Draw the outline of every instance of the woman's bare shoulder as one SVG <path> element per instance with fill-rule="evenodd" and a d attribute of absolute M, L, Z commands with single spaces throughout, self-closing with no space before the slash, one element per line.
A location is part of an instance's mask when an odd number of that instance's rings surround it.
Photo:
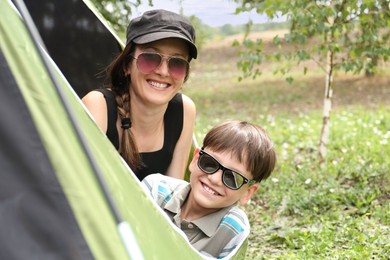
<path fill-rule="evenodd" d="M 194 101 L 189 97 L 183 94 L 182 93 L 183 105 L 183 106 L 186 111 L 191 111 L 189 112 L 195 113 L 196 111 L 196 107 Z"/>

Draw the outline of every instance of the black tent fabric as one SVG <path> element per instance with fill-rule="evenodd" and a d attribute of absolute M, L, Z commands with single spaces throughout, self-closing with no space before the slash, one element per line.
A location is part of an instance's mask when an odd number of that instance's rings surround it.
<path fill-rule="evenodd" d="M 51 56 L 76 92 L 80 98 L 88 92 L 99 87 L 103 84 L 104 75 L 104 69 L 122 49 L 121 45 L 117 41 L 110 32 L 81 0 L 75 1 L 53 0 L 36 0 L 32 1 L 25 1 L 30 13 Z"/>
<path fill-rule="evenodd" d="M 10 70 L 2 52 L 0 50 L 0 88 L 2 93 L 0 97 L 0 116 L 1 120 L 0 135 L 1 148 L 0 153 L 0 217 L 1 221 L 0 236 L 0 259 L 93 259 L 59 183 L 56 177 L 45 149 L 34 125 L 29 111 L 18 87 L 15 79 Z M 19 244 L 20 248 L 14 249 Z M 34 252 L 33 258 L 30 252 Z"/>

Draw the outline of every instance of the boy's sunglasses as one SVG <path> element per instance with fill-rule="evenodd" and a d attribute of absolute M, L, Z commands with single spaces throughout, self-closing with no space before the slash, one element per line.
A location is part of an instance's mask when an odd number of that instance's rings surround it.
<path fill-rule="evenodd" d="M 249 180 L 241 174 L 234 171 L 225 167 L 221 164 L 213 157 L 209 154 L 205 152 L 202 148 L 199 152 L 199 158 L 197 163 L 199 168 L 206 174 L 215 174 L 220 168 L 222 171 L 222 181 L 225 186 L 233 190 L 237 190 L 247 183 L 251 184 L 257 182 L 254 180 Z"/>
<path fill-rule="evenodd" d="M 184 59 L 179 57 L 171 56 L 166 57 L 161 54 L 152 52 L 145 52 L 138 55 L 138 57 L 133 57 L 136 61 L 137 66 L 140 71 L 145 74 L 150 73 L 161 66 L 163 60 L 167 60 L 169 73 L 173 78 L 177 79 L 181 79 L 186 77 L 189 71 L 189 65 L 188 61 Z"/>

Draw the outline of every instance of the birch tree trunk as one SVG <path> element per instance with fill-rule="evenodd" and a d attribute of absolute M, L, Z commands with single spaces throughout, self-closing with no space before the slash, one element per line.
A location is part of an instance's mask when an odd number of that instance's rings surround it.
<path fill-rule="evenodd" d="M 323 123 L 320 138 L 319 151 L 320 159 L 320 163 L 324 162 L 326 158 L 328 140 L 329 136 L 330 122 L 330 115 L 332 107 L 333 82 L 333 59 L 334 53 L 330 50 L 328 50 L 327 55 L 326 73 L 325 92 L 324 98 L 323 119 Z"/>
<path fill-rule="evenodd" d="M 330 115 L 332 107 L 333 81 L 334 56 L 335 54 L 333 48 L 333 44 L 335 43 L 335 39 L 333 27 L 337 18 L 330 16 L 327 20 L 330 29 L 325 36 L 325 41 L 328 43 L 328 47 L 326 61 L 326 72 L 325 91 L 324 98 L 323 119 L 323 123 L 321 131 L 319 147 L 320 166 L 321 164 L 322 166 L 326 159 L 328 139 L 329 139 L 330 119 Z M 335 4 L 334 1 L 329 2 L 332 6 Z M 342 4 L 343 6 L 344 2 L 343 0 Z"/>

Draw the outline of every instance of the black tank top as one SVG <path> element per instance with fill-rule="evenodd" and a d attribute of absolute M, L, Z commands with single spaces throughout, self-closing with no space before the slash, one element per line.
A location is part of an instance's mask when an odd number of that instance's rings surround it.
<path fill-rule="evenodd" d="M 140 169 L 135 170 L 133 169 L 139 180 L 141 180 L 151 173 L 160 173 L 165 175 L 168 167 L 172 160 L 174 150 L 183 128 L 183 106 L 182 95 L 178 92 L 169 103 L 166 111 L 164 115 L 164 143 L 162 149 L 157 151 L 144 153 L 140 153 L 143 165 Z M 116 126 L 117 116 L 117 108 L 114 93 L 106 89 L 98 89 L 98 91 L 102 92 L 106 100 L 108 121 L 107 131 L 106 135 L 116 148 L 119 149 L 119 138 Z"/>

